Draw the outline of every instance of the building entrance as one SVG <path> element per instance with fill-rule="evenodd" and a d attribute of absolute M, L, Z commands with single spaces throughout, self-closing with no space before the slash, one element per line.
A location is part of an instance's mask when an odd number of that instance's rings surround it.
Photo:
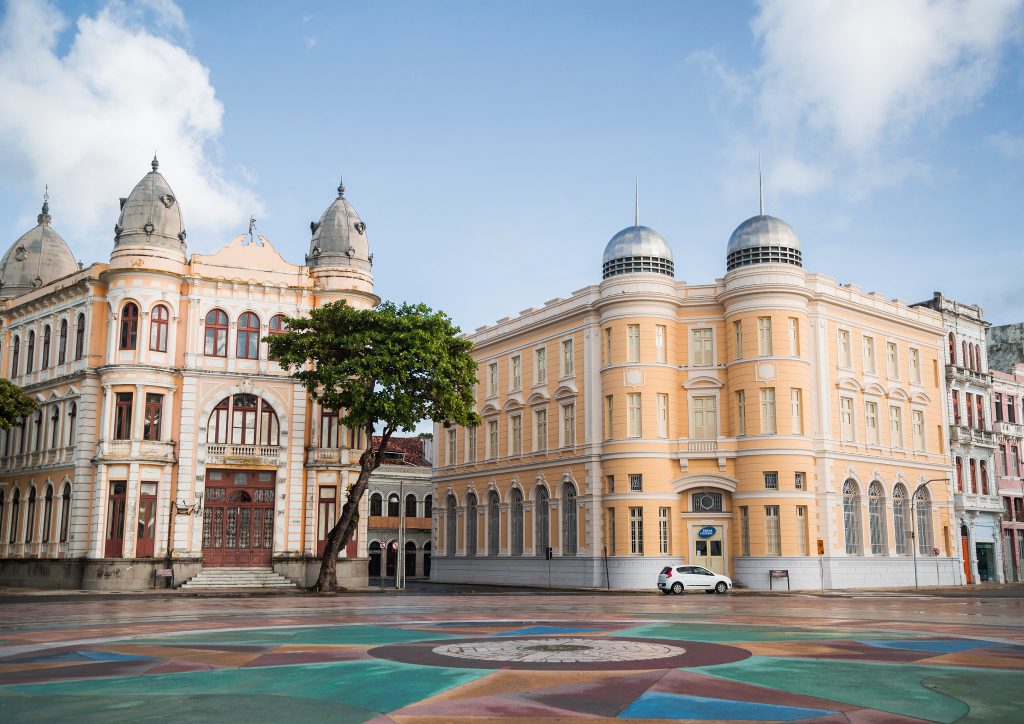
<path fill-rule="evenodd" d="M 725 531 L 723 525 L 693 525 L 691 529 L 691 535 L 692 547 L 690 563 L 694 565 L 700 565 L 716 573 L 727 575 L 727 569 L 725 553 Z"/>
<path fill-rule="evenodd" d="M 275 473 L 270 471 L 211 470 L 207 472 L 204 502 L 202 544 L 204 566 L 226 567 L 270 566 L 274 539 L 274 491 Z"/>

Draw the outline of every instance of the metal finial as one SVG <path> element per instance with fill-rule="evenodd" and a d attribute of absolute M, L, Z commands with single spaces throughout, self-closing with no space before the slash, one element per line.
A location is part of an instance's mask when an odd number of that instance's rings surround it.
<path fill-rule="evenodd" d="M 49 206 L 48 202 L 49 198 L 48 189 L 48 183 L 44 187 L 44 193 L 42 209 L 42 215 L 49 215 Z"/>
<path fill-rule="evenodd" d="M 635 188 L 634 211 L 634 226 L 639 226 L 639 203 L 638 180 L 638 173 L 635 173 Z"/>
<path fill-rule="evenodd" d="M 156 173 L 159 167 L 159 162 L 156 155 L 156 151 L 154 151 L 154 155 L 153 159 L 151 163 L 152 171 Z"/>
<path fill-rule="evenodd" d="M 759 212 L 762 217 L 764 214 L 764 208 L 763 185 L 762 181 L 761 158 L 759 152 L 758 157 L 758 171 L 759 193 Z"/>
<path fill-rule="evenodd" d="M 343 178 L 340 177 L 339 184 L 337 189 L 338 193 L 338 198 L 343 198 L 344 196 L 345 188 L 343 182 Z"/>

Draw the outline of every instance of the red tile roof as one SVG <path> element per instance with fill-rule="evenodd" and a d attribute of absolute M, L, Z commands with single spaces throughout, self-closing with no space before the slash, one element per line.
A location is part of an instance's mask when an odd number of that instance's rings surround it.
<path fill-rule="evenodd" d="M 383 463 L 387 465 L 398 465 L 422 467 L 431 467 L 431 462 L 424 457 L 423 440 L 417 437 L 402 437 L 394 436 L 390 438 Z M 391 453 L 403 453 L 405 457 L 401 460 L 387 457 Z M 374 443 L 379 444 L 381 436 L 374 436 Z"/>

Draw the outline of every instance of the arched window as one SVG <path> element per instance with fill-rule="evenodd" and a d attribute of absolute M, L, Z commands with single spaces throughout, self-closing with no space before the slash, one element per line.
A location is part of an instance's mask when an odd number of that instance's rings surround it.
<path fill-rule="evenodd" d="M 138 306 L 133 302 L 129 302 L 122 307 L 120 324 L 119 347 L 120 350 L 135 350 L 137 347 L 139 312 Z"/>
<path fill-rule="evenodd" d="M 957 492 L 962 493 L 964 492 L 964 477 L 963 462 L 961 457 L 956 457 L 956 474 Z"/>
<path fill-rule="evenodd" d="M 976 495 L 978 492 L 978 485 L 977 468 L 975 459 L 971 458 L 969 461 L 969 470 L 971 493 Z"/>
<path fill-rule="evenodd" d="M 886 545 L 886 531 L 885 518 L 884 495 L 881 484 L 877 481 L 873 481 L 868 487 L 869 505 L 869 523 L 871 550 L 873 555 L 884 555 Z"/>
<path fill-rule="evenodd" d="M 43 517 L 41 529 L 41 543 L 49 543 L 52 523 L 53 503 L 54 496 L 52 485 L 47 485 L 44 497 L 44 504 Z"/>
<path fill-rule="evenodd" d="M 457 520 L 457 506 L 454 496 L 449 496 L 447 501 L 446 510 L 446 555 L 450 557 L 454 557 L 456 552 Z"/>
<path fill-rule="evenodd" d="M 20 519 L 19 515 L 20 507 L 20 489 L 16 487 L 12 495 L 11 506 L 10 525 L 8 542 L 13 545 L 17 539 L 18 530 Z"/>
<path fill-rule="evenodd" d="M 856 483 L 852 479 L 848 479 L 844 483 L 842 488 L 844 517 L 845 545 L 847 555 L 862 555 L 861 532 L 861 506 L 859 490 Z"/>
<path fill-rule="evenodd" d="M 213 309 L 205 316 L 205 331 L 204 354 L 208 356 L 225 357 L 227 353 L 227 336 L 228 318 L 226 313 L 219 309 Z"/>
<path fill-rule="evenodd" d="M 236 356 L 241 359 L 258 359 L 259 355 L 260 329 L 260 321 L 257 315 L 251 312 L 245 312 L 239 317 L 237 331 Z"/>
<path fill-rule="evenodd" d="M 499 552 L 500 530 L 500 514 L 499 497 L 497 491 L 491 490 L 488 495 L 487 522 L 488 556 L 497 556 Z"/>
<path fill-rule="evenodd" d="M 27 345 L 26 362 L 26 374 L 33 372 L 35 341 L 36 336 L 34 330 L 29 332 Z"/>
<path fill-rule="evenodd" d="M 510 512 L 511 523 L 510 524 L 510 548 L 512 556 L 522 556 L 524 547 L 524 504 L 522 492 L 519 488 L 513 488 L 511 493 Z"/>
<path fill-rule="evenodd" d="M 207 431 L 207 442 L 214 444 L 277 446 L 279 442 L 279 424 L 277 416 L 270 404 L 260 397 L 248 394 L 236 394 L 221 401 L 214 409 L 210 416 Z"/>
<path fill-rule="evenodd" d="M 62 320 L 60 325 L 58 345 L 58 365 L 62 365 L 66 362 L 67 342 L 67 337 L 68 327 L 67 320 Z"/>
<path fill-rule="evenodd" d="M 75 443 L 75 431 L 77 416 L 77 406 L 75 402 L 70 402 L 68 416 L 68 427 L 67 446 L 73 446 Z"/>
<path fill-rule="evenodd" d="M 478 516 L 477 499 L 475 494 L 471 492 L 467 495 L 466 514 L 466 533 L 465 552 L 466 556 L 476 556 L 477 552 Z"/>
<path fill-rule="evenodd" d="M 415 576 L 416 564 L 416 545 L 414 541 L 408 541 L 405 545 L 404 568 L 404 573 L 406 577 L 410 577 Z"/>
<path fill-rule="evenodd" d="M 50 448 L 54 449 L 58 448 L 60 440 L 60 407 L 56 404 L 52 406 L 52 412 L 50 418 L 50 427 L 51 433 Z"/>
<path fill-rule="evenodd" d="M 893 491 L 893 516 L 895 551 L 897 555 L 908 555 L 908 538 L 909 530 L 908 526 L 907 493 L 905 486 L 901 484 L 895 484 Z"/>
<path fill-rule="evenodd" d="M 930 503 L 930 497 L 926 488 L 920 487 L 914 495 L 914 511 L 917 536 L 918 555 L 930 556 L 933 548 Z"/>
<path fill-rule="evenodd" d="M 577 518 L 578 514 L 577 505 L 577 495 L 575 485 L 569 481 L 563 485 L 561 506 L 562 516 L 562 556 L 575 556 L 577 552 L 578 530 Z"/>
<path fill-rule="evenodd" d="M 368 575 L 371 577 L 376 577 L 381 575 L 381 544 L 377 541 L 373 541 L 368 545 L 369 561 L 369 566 Z"/>
<path fill-rule="evenodd" d="M 969 369 L 974 370 L 975 368 L 975 364 L 974 345 L 967 345 L 968 351 L 968 365 Z"/>
<path fill-rule="evenodd" d="M 370 495 L 369 510 L 369 515 L 374 516 L 383 516 L 383 502 L 382 495 L 376 492 Z"/>
<path fill-rule="evenodd" d="M 979 464 L 981 485 L 981 495 L 988 495 L 989 491 L 987 467 L 987 461 L 981 460 Z"/>
<path fill-rule="evenodd" d="M 968 351 L 968 346 L 966 341 L 961 341 L 961 357 L 960 366 L 965 368 L 969 366 Z"/>
<path fill-rule="evenodd" d="M 539 485 L 536 489 L 535 514 L 535 540 L 534 553 L 538 556 L 546 556 L 546 550 L 550 545 L 549 502 L 549 495 L 547 489 Z"/>
<path fill-rule="evenodd" d="M 410 494 L 406 496 L 405 503 L 405 517 L 417 517 L 417 501 L 414 494 Z"/>
<path fill-rule="evenodd" d="M 51 342 L 51 329 L 50 325 L 44 325 L 42 353 L 40 369 L 47 369 L 49 365 Z"/>
<path fill-rule="evenodd" d="M 432 495 L 427 495 L 424 499 L 424 510 L 423 517 L 428 518 L 432 518 Z"/>
<path fill-rule="evenodd" d="M 25 538 L 24 539 L 25 543 L 32 543 L 35 532 L 36 500 L 37 498 L 35 486 L 30 486 L 26 512 Z"/>
<path fill-rule="evenodd" d="M 161 304 L 154 307 L 151 313 L 149 345 L 149 350 L 160 352 L 166 352 L 168 340 L 169 312 L 168 308 Z"/>
<path fill-rule="evenodd" d="M 42 451 L 44 443 L 43 418 L 43 412 L 40 408 L 37 412 L 34 423 L 34 435 L 35 451 Z"/>
<path fill-rule="evenodd" d="M 63 488 L 61 496 L 60 526 L 59 531 L 59 542 L 67 542 L 69 531 L 70 510 L 71 500 L 71 488 L 70 483 L 66 483 Z"/>
<path fill-rule="evenodd" d="M 15 335 L 13 341 L 12 350 L 12 354 L 11 377 L 13 378 L 17 376 L 19 371 L 20 338 L 18 335 Z"/>
<path fill-rule="evenodd" d="M 982 363 L 981 348 L 979 344 L 975 344 L 974 349 L 975 355 L 974 355 L 976 367 L 975 368 L 976 371 L 981 372 L 982 370 Z"/>
<path fill-rule="evenodd" d="M 269 321 L 268 330 L 269 335 L 283 334 L 287 331 L 285 321 L 285 316 L 280 314 L 271 317 Z M 277 359 L 277 357 L 268 353 L 268 359 L 273 360 Z"/>
<path fill-rule="evenodd" d="M 956 350 L 955 337 L 952 331 L 949 335 L 949 363 L 952 365 L 956 365 Z"/>
<path fill-rule="evenodd" d="M 77 318 L 76 329 L 75 356 L 76 361 L 80 360 L 84 357 L 85 351 L 85 330 L 86 326 L 85 319 L 85 315 L 80 313 Z"/>
<path fill-rule="evenodd" d="M 400 513 L 400 500 L 397 494 L 391 493 L 388 498 L 387 511 L 387 517 L 398 517 Z"/>

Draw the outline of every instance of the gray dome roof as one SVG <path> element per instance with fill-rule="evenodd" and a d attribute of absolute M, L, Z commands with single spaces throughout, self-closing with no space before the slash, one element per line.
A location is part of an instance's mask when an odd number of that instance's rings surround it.
<path fill-rule="evenodd" d="M 38 224 L 14 243 L 0 261 L 0 298 L 13 298 L 77 271 L 79 266 L 66 242 L 50 225 L 51 221 L 48 201 L 44 201 L 41 212 L 37 218 Z"/>
<path fill-rule="evenodd" d="M 344 267 L 357 266 L 368 270 L 372 262 L 366 235 L 366 227 L 355 210 L 344 196 L 345 188 L 342 183 L 338 188 L 338 196 L 317 221 L 310 224 L 312 235 L 309 253 L 306 258 L 307 265 L 311 268 L 340 266 Z"/>
<path fill-rule="evenodd" d="M 623 274 L 642 272 L 651 272 L 674 276 L 674 267 L 672 251 L 667 241 L 656 232 L 648 227 L 636 225 L 628 227 L 615 234 L 605 247 L 603 258 L 603 278 Z"/>
<path fill-rule="evenodd" d="M 730 236 L 727 249 L 727 270 L 758 263 L 784 263 L 802 266 L 802 257 L 799 240 L 790 225 L 782 220 L 772 216 L 761 214 L 743 221 Z"/>
<path fill-rule="evenodd" d="M 135 187 L 126 199 L 121 199 L 121 213 L 115 228 L 115 245 L 146 246 L 161 246 L 180 252 L 184 251 L 185 232 L 180 206 L 175 195 L 164 177 L 158 171 L 159 163 L 155 157 L 151 164 L 152 169 Z"/>

